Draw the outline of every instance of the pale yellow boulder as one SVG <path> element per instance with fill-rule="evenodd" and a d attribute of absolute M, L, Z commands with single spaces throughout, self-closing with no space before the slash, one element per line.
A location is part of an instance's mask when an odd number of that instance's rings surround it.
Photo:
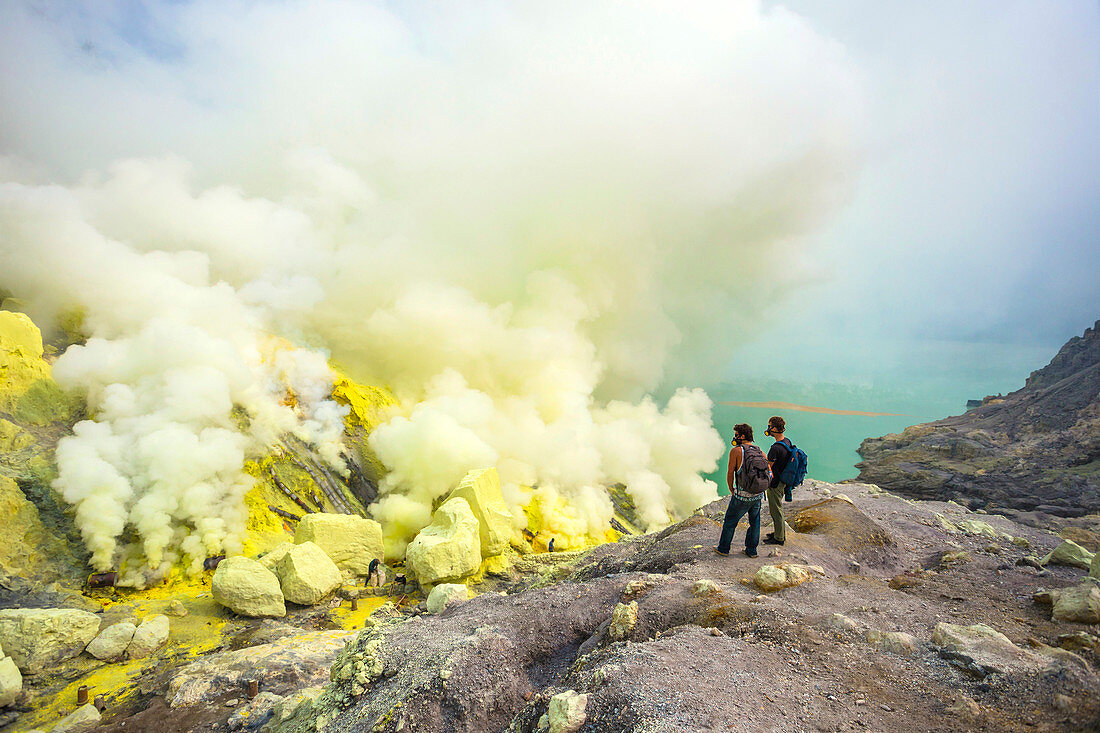
<path fill-rule="evenodd" d="M 1094 555 L 1094 556 L 1090 565 L 1089 576 L 1096 579 L 1100 579 L 1100 551 Z"/>
<path fill-rule="evenodd" d="M 431 524 L 424 528 L 409 545 L 406 551 L 406 568 L 424 585 L 458 580 L 476 572 L 481 564 L 481 547 L 479 523 L 465 498 L 456 497 L 446 501 L 435 512 Z"/>
<path fill-rule="evenodd" d="M 381 525 L 376 521 L 353 515 L 319 513 L 305 515 L 300 521 L 294 536 L 295 545 L 314 541 L 342 571 L 353 575 L 364 576 L 368 574 L 371 560 L 384 558 L 384 552 Z"/>
<path fill-rule="evenodd" d="M 457 583 L 443 583 L 433 587 L 427 598 L 427 610 L 429 614 L 438 614 L 450 606 L 460 604 L 468 600 L 468 589 L 466 585 Z"/>
<path fill-rule="evenodd" d="M 127 656 L 132 659 L 147 657 L 167 642 L 170 630 L 170 621 L 166 615 L 155 615 L 144 620 L 137 628 L 131 641 L 126 650 Z"/>
<path fill-rule="evenodd" d="M 10 706 L 20 697 L 22 690 L 22 676 L 14 661 L 9 657 L 3 657 L 0 661 L 0 707 Z"/>
<path fill-rule="evenodd" d="M 280 582 L 284 598 L 300 605 L 312 605 L 319 602 L 338 588 L 343 578 L 340 570 L 330 557 L 314 542 L 306 542 L 296 545 L 283 554 L 276 566 L 276 573 Z"/>
<path fill-rule="evenodd" d="M 507 546 L 512 532 L 511 515 L 501 493 L 499 475 L 495 467 L 470 471 L 463 479 L 448 495 L 448 499 L 458 497 L 466 500 L 479 523 L 482 557 L 498 556 Z"/>
<path fill-rule="evenodd" d="M 237 556 L 224 559 L 218 565 L 212 581 L 212 594 L 215 602 L 241 615 L 256 617 L 282 617 L 286 614 L 284 599 L 278 578 L 274 573 L 255 560 L 242 556 Z"/>
<path fill-rule="evenodd" d="M 794 587 L 811 580 L 812 576 L 810 570 L 804 566 L 787 564 L 779 565 L 765 565 L 759 568 L 752 578 L 753 583 L 761 590 L 767 593 L 774 592 L 787 587 Z"/>
<path fill-rule="evenodd" d="M 100 617 L 88 612 L 72 609 L 10 609 L 0 611 L 0 645 L 13 660 L 22 672 L 33 675 L 58 662 L 78 656 L 97 635 L 100 627 Z"/>
<path fill-rule="evenodd" d="M 87 653 L 100 660 L 109 661 L 117 659 L 125 652 L 134 636 L 137 626 L 129 622 L 120 622 L 104 628 L 86 648 Z"/>
<path fill-rule="evenodd" d="M 1065 540 L 1040 561 L 1042 565 L 1052 564 L 1073 566 L 1089 570 L 1095 554 L 1085 548 L 1070 540 Z"/>

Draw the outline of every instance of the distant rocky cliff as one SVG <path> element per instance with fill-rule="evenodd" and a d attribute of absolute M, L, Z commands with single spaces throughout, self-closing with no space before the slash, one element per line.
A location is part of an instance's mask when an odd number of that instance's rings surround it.
<path fill-rule="evenodd" d="M 1031 374 L 1024 388 L 956 417 L 910 427 L 902 433 L 864 440 L 858 451 L 861 456 L 859 481 L 873 483 L 893 491 L 924 499 L 952 499 L 976 508 L 1013 515 L 1032 511 L 1067 517 L 1100 512 L 1100 320 L 1090 330 L 1066 343 L 1047 366 Z"/>

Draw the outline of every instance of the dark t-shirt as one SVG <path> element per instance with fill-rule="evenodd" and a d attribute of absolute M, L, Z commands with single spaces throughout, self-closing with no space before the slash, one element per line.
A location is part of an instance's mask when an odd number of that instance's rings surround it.
<path fill-rule="evenodd" d="M 785 438 L 783 442 L 774 442 L 769 450 L 767 457 L 772 464 L 773 477 L 770 486 L 775 489 L 780 483 L 779 476 L 786 467 L 791 457 L 791 452 L 789 446 L 789 440 Z"/>

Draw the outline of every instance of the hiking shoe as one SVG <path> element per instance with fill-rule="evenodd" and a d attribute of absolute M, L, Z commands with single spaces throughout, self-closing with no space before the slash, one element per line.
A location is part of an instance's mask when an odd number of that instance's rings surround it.
<path fill-rule="evenodd" d="M 747 549 L 743 551 L 743 554 L 750 558 L 757 558 L 758 556 L 756 552 L 751 552 Z"/>
<path fill-rule="evenodd" d="M 763 541 L 764 544 L 777 545 L 784 545 L 786 541 L 781 541 L 776 539 L 772 533 L 769 533 L 767 537 Z"/>
<path fill-rule="evenodd" d="M 715 547 L 716 548 L 712 548 L 714 553 L 719 555 L 721 556 L 728 557 L 729 553 L 728 552 L 724 552 Z"/>

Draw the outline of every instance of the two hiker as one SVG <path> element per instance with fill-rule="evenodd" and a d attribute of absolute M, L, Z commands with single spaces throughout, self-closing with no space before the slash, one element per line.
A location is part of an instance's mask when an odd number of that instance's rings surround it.
<path fill-rule="evenodd" d="M 775 440 L 766 457 L 753 440 L 753 428 L 747 424 L 735 425 L 727 472 L 727 482 L 730 492 L 730 501 L 725 514 L 719 545 L 715 550 L 719 554 L 728 555 L 737 524 L 743 516 L 748 515 L 749 523 L 744 554 L 756 558 L 760 534 L 760 514 L 762 498 L 767 495 L 773 529 L 764 540 L 765 544 L 783 545 L 785 541 L 785 521 L 781 504 L 783 500 L 792 501 L 791 488 L 800 481 L 805 469 L 803 464 L 799 477 L 793 479 L 789 470 L 787 477 L 793 483 L 790 487 L 780 479 L 797 450 L 784 435 L 785 419 L 773 415 L 764 433 Z"/>

